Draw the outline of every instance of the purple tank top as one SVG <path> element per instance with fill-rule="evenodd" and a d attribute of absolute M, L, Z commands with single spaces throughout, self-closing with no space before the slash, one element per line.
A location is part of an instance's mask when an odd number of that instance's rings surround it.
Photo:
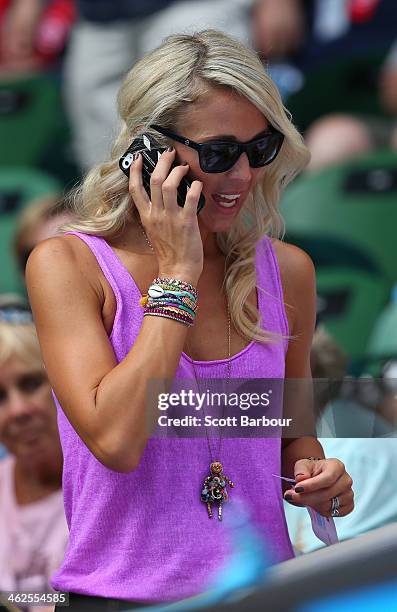
<path fill-rule="evenodd" d="M 230 535 L 225 522 L 218 522 L 215 507 L 213 520 L 208 519 L 206 507 L 200 500 L 200 492 L 210 464 L 207 438 L 153 437 L 149 439 L 138 468 L 130 473 L 118 473 L 107 468 L 98 461 L 78 436 L 55 398 L 58 411 L 58 421 L 64 457 L 63 487 L 65 511 L 70 533 L 69 541 L 62 565 L 52 578 L 51 584 L 57 590 L 96 596 L 152 602 L 172 601 L 192 596 L 204 590 L 230 557 L 231 549 Z M 252 520 L 275 563 L 294 557 L 285 520 L 280 482 L 271 475 L 281 473 L 281 437 L 261 438 L 228 437 L 222 440 L 222 461 L 226 473 L 235 483 L 223 512 L 232 511 L 233 499 L 242 500 L 248 509 Z M 70 231 L 81 238 L 91 250 L 115 294 L 117 307 L 110 339 L 118 362 L 125 358 L 138 335 L 143 318 L 143 308 L 139 305 L 140 292 L 133 279 L 116 254 L 103 238 Z M 286 335 L 288 330 L 278 265 L 270 240 L 266 236 L 256 246 L 256 269 L 259 307 L 263 328 Z M 287 339 L 274 343 L 263 344 L 254 341 L 231 358 L 231 378 L 284 378 Z M 182 354 L 175 378 L 226 378 L 227 360 L 194 361 L 194 371 L 191 357 Z"/>

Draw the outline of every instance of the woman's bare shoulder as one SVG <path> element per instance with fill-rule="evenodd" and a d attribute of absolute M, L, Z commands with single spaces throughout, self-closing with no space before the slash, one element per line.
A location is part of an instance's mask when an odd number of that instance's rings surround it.
<path fill-rule="evenodd" d="M 29 257 L 26 268 L 26 279 L 28 288 L 38 282 L 44 286 L 55 288 L 61 286 L 64 290 L 71 289 L 76 289 L 82 285 L 90 287 L 100 300 L 103 300 L 103 286 L 100 276 L 97 262 L 90 250 L 81 239 L 72 235 L 60 235 L 44 240 L 35 247 Z"/>
<path fill-rule="evenodd" d="M 272 242 L 279 266 L 284 298 L 291 329 L 295 326 L 298 313 L 306 311 L 311 312 L 315 306 L 316 284 L 314 264 L 310 256 L 302 249 L 294 245 L 275 239 Z"/>
<path fill-rule="evenodd" d="M 72 235 L 61 234 L 42 241 L 34 248 L 29 258 L 30 263 L 33 261 L 38 263 L 43 260 L 50 264 L 57 266 L 69 265 L 79 260 L 89 260 L 93 257 L 88 248 L 82 240 L 76 236 Z"/>
<path fill-rule="evenodd" d="M 314 266 L 312 259 L 304 250 L 292 244 L 277 239 L 273 239 L 272 242 L 279 266 L 281 276 L 287 281 L 294 281 L 297 274 L 300 281 L 306 277 L 313 278 Z"/>

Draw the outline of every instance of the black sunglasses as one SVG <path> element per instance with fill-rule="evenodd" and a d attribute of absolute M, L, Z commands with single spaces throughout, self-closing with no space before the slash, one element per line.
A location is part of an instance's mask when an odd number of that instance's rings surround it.
<path fill-rule="evenodd" d="M 150 127 L 159 133 L 198 151 L 201 170 L 206 173 L 222 173 L 232 168 L 244 151 L 247 155 L 251 167 L 256 168 L 262 167 L 267 165 L 274 161 L 280 151 L 285 135 L 269 126 L 268 130 L 247 143 L 241 143 L 236 141 L 220 140 L 215 140 L 202 143 L 198 143 L 178 135 L 167 129 L 157 125 L 151 125 Z"/>

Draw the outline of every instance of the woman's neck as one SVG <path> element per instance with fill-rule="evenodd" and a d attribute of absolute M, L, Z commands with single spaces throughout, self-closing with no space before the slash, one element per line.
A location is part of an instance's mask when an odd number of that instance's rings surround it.
<path fill-rule="evenodd" d="M 39 464 L 31 465 L 27 465 L 17 459 L 15 463 L 14 474 L 14 479 L 15 495 L 18 505 L 25 505 L 37 501 L 62 488 L 62 455 L 55 457 L 51 457 Z"/>
<path fill-rule="evenodd" d="M 218 245 L 216 237 L 216 233 L 210 232 L 207 229 L 200 226 L 200 232 L 203 244 L 203 248 L 204 260 L 212 260 L 218 257 L 223 254 L 222 253 Z"/>

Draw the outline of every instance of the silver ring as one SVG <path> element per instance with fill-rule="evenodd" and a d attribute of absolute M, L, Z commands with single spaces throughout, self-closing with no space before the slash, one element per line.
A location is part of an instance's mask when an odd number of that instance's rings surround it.
<path fill-rule="evenodd" d="M 336 517 L 340 516 L 340 512 L 339 511 L 340 505 L 341 505 L 338 497 L 333 497 L 331 501 L 331 515 L 332 517 Z"/>

